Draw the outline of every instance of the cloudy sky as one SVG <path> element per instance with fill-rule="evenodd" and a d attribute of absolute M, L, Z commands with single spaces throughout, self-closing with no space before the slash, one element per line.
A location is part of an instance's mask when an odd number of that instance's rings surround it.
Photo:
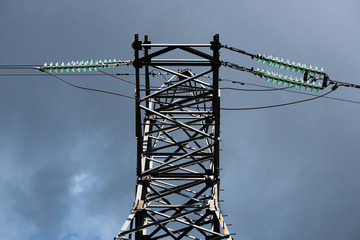
<path fill-rule="evenodd" d="M 133 100 L 105 94 L 90 92 L 73 88 L 54 78 L 47 76 L 4 76 L 8 74 L 39 74 L 34 70 L 0 70 L 0 238 L 13 240 L 28 239 L 80 240 L 91 239 L 112 239 L 119 231 L 133 204 L 135 185 L 136 150 Z M 217 32 L 221 42 L 256 54 L 261 53 L 323 67 L 332 79 L 359 84 L 360 1 L 356 0 L 307 0 L 299 1 L 279 0 L 185 1 L 65 0 L 59 1 L 31 0 L 0 0 L 0 65 L 13 64 L 41 65 L 45 62 L 114 58 L 126 60 L 133 59 L 132 43 L 135 32 L 142 36 L 148 34 L 153 43 L 208 43 Z M 317 240 L 360 239 L 360 105 L 332 99 L 320 99 L 310 102 L 278 108 L 248 111 L 223 111 L 221 115 L 221 164 L 224 169 L 221 173 L 222 203 L 221 207 L 232 232 L 236 233 L 235 239 L 258 240 Z M 270 92 L 224 91 L 222 93 L 222 107 L 249 107 L 269 105 L 304 99 L 308 96 L 280 91 Z M 133 95 L 134 87 L 111 77 L 63 76 L 68 80 L 79 85 Z M 221 67 L 221 78 L 271 86 L 263 80 L 244 73 Z M 221 59 L 247 66 L 263 67 L 250 59 L 222 48 Z M 360 101 L 360 90 L 339 88 L 331 97 Z M 116 69 L 121 73 L 135 73 L 132 66 Z M 240 87 L 222 81 L 221 86 Z M 249 89 L 256 87 L 246 85 L 241 87 Z M 132 76 L 127 76 L 127 80 L 134 80 Z"/>

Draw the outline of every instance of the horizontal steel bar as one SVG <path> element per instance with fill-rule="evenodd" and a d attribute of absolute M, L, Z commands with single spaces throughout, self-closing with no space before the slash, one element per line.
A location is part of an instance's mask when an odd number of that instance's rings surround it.
<path fill-rule="evenodd" d="M 205 62 L 209 63 L 211 62 L 207 59 L 152 59 L 151 62 Z"/>
<path fill-rule="evenodd" d="M 153 61 L 149 62 L 143 62 L 142 65 L 145 66 L 211 66 L 211 63 L 209 62 L 164 62 Z"/>
<path fill-rule="evenodd" d="M 145 47 L 211 47 L 211 44 L 146 44 L 144 43 L 140 46 Z"/>
<path fill-rule="evenodd" d="M 211 119 L 212 115 L 208 116 L 195 117 L 191 116 L 182 116 L 176 115 L 171 117 L 173 118 L 171 119 L 184 119 L 191 120 L 193 121 L 188 121 L 184 123 L 188 125 L 189 125 L 202 121 L 206 121 L 207 119 Z M 157 122 L 155 124 L 160 126 L 161 125 L 165 124 L 166 125 L 174 125 L 173 123 L 169 122 L 160 121 L 164 118 L 158 117 L 157 117 L 153 119 Z M 207 125 L 213 125 L 212 121 L 211 123 Z M 144 133 L 147 134 L 149 133 Z M 202 125 L 204 125 L 203 123 Z"/>
<path fill-rule="evenodd" d="M 140 124 L 143 126 L 155 126 L 160 124 L 154 123 L 146 123 L 144 124 Z M 197 123 L 191 123 L 187 125 L 194 126 L 202 126 L 205 124 Z M 175 124 L 165 123 L 164 123 L 160 125 L 166 126 L 176 126 Z M 183 117 L 176 117 L 176 119 L 187 119 L 189 118 Z M 210 126 L 212 126 L 211 124 Z M 170 127 L 172 128 L 174 127 Z"/>
<path fill-rule="evenodd" d="M 154 152 L 150 150 L 151 151 L 144 151 L 144 155 L 147 156 L 154 156 L 152 157 L 161 156 L 184 156 L 184 157 L 185 158 L 189 158 L 195 156 L 210 156 L 214 154 L 209 152 L 204 152 L 202 151 L 208 148 L 212 147 L 212 145 L 208 146 L 203 147 L 201 151 L 192 153 L 192 152 L 187 153 L 185 157 L 184 155 L 185 155 L 184 153 L 180 152 Z"/>
<path fill-rule="evenodd" d="M 210 90 L 211 90 L 213 89 L 201 88 L 196 88 L 192 87 L 188 86 L 190 87 L 182 87 L 177 89 L 176 93 L 189 93 L 198 92 L 202 92 Z M 141 87 L 140 91 L 149 91 L 147 90 L 154 92 L 159 90 L 160 88 L 161 87 L 155 88 L 155 87 L 150 89 L 142 88 Z"/>
<path fill-rule="evenodd" d="M 158 170 L 158 172 L 163 173 L 167 173 L 171 171 L 177 170 L 181 168 L 185 168 L 187 167 L 196 165 L 203 162 L 212 160 L 212 158 L 210 157 L 205 157 L 203 158 L 197 159 L 190 161 L 175 165 L 165 168 Z"/>
<path fill-rule="evenodd" d="M 204 206 L 202 205 L 169 205 L 163 204 L 165 205 L 147 205 L 145 209 L 148 208 L 180 208 L 178 207 L 187 208 L 198 208 Z"/>
<path fill-rule="evenodd" d="M 143 133 L 146 135 L 150 135 L 159 132 L 163 132 L 167 131 L 168 132 L 173 131 L 181 128 L 177 125 L 172 124 L 158 121 L 159 120 L 155 120 L 157 121 L 157 125 L 167 125 L 171 127 L 165 127 L 163 128 L 159 127 L 159 129 L 152 131 L 147 132 Z M 191 125 L 197 122 L 205 120 L 208 117 L 205 117 L 202 119 L 191 117 L 186 117 L 174 116 L 173 119 L 193 119 L 192 121 L 184 122 L 188 125 Z M 211 126 L 213 126 L 213 124 L 208 125 Z M 202 126 L 204 125 L 202 124 L 201 124 Z M 204 138 L 206 138 L 205 136 Z"/>
<path fill-rule="evenodd" d="M 191 176 L 191 177 L 182 178 L 178 177 L 151 177 L 152 180 L 166 180 L 171 181 L 169 180 L 173 181 L 182 180 L 180 181 L 187 180 L 203 180 L 205 179 L 205 175 L 204 177 L 195 177 Z"/>
<path fill-rule="evenodd" d="M 161 173 L 153 172 L 155 173 L 151 174 L 151 179 L 159 179 L 170 178 L 174 180 L 186 180 L 199 179 L 199 180 L 202 179 L 207 178 L 214 175 L 213 173 L 206 174 L 202 173 L 195 174 L 191 173 Z M 211 170 L 210 168 L 209 170 Z"/>
<path fill-rule="evenodd" d="M 213 114 L 213 112 L 209 111 L 157 111 L 164 114 L 185 114 L 183 115 L 192 114 Z"/>
<path fill-rule="evenodd" d="M 152 97 L 156 99 L 161 98 L 171 99 L 176 98 L 193 98 L 193 96 L 189 95 L 155 95 L 157 96 Z M 158 103 L 163 103 L 161 102 L 155 102 Z M 171 104 L 173 103 L 169 103 L 167 104 Z"/>

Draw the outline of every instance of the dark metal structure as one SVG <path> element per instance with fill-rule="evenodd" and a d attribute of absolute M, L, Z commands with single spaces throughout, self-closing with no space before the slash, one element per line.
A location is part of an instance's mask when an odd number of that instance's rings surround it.
<path fill-rule="evenodd" d="M 221 46 L 218 35 L 208 44 L 152 44 L 146 36 L 142 43 L 136 34 L 133 46 L 135 53 L 135 59 L 133 63 L 136 71 L 136 127 L 137 149 L 137 177 L 136 196 L 134 206 L 116 239 L 134 239 L 138 240 L 157 239 L 232 239 L 225 223 L 219 207 L 219 163 L 220 95 L 218 86 L 220 61 L 219 60 L 219 50 Z M 164 82 L 159 82 L 158 78 L 151 78 L 151 72 L 156 70 L 167 73 L 171 76 Z M 172 58 L 179 55 L 183 58 Z M 139 56 L 142 50 L 144 55 Z M 162 56 L 171 56 L 163 59 Z M 185 68 L 190 66 L 192 70 Z M 142 69 L 144 74 L 139 73 Z"/>

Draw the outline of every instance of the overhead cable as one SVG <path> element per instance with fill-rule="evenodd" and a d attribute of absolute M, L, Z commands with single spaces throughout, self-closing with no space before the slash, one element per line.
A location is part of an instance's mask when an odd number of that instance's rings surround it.
<path fill-rule="evenodd" d="M 137 99 L 134 97 L 118 93 L 102 90 L 90 88 L 79 86 L 71 83 L 59 77 L 54 74 L 51 73 L 44 70 L 40 70 L 54 77 L 71 86 L 77 88 L 84 90 L 98 92 L 114 95 L 123 97 L 133 99 Z"/>
<path fill-rule="evenodd" d="M 279 90 L 293 93 L 311 96 L 319 96 L 317 95 L 312 93 L 295 91 L 290 88 L 275 88 L 270 86 L 266 86 L 252 83 L 237 81 L 234 80 L 221 78 L 221 81 L 226 81 L 242 85 L 246 85 L 260 87 L 265 88 L 267 88 L 263 90 Z M 323 96 L 323 98 L 340 101 L 358 104 L 360 104 L 360 101 L 356 101 L 347 99 L 332 97 L 327 96 Z"/>
<path fill-rule="evenodd" d="M 32 68 L 40 67 L 40 65 L 0 65 L 0 69 L 9 69 L 7 70 L 14 69 L 34 69 Z"/>
<path fill-rule="evenodd" d="M 113 74 L 100 70 L 97 70 L 100 72 L 104 74 L 115 78 L 120 80 L 131 84 L 136 85 L 136 83 L 130 81 L 119 77 Z"/>
<path fill-rule="evenodd" d="M 254 110 L 263 109 L 279 107 L 291 105 L 305 102 L 314 100 L 325 96 L 329 94 L 334 91 L 333 89 L 328 92 L 324 94 L 311 98 L 297 101 L 285 103 L 273 105 L 264 106 L 254 107 L 235 108 L 219 108 L 222 110 L 230 110 L 234 111 L 245 110 Z"/>

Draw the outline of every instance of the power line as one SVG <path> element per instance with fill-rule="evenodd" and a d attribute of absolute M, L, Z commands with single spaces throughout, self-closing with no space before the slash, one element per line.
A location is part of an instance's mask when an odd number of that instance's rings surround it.
<path fill-rule="evenodd" d="M 98 71 L 104 74 L 115 78 L 120 80 L 131 84 L 136 85 L 136 83 L 130 81 L 119 77 L 113 74 L 111 74 L 101 70 Z"/>
<path fill-rule="evenodd" d="M 262 89 L 251 89 L 241 88 L 225 87 L 221 87 L 218 89 L 225 90 L 229 90 L 242 91 L 257 92 L 274 91 L 289 89 L 289 87 L 280 88 L 276 88 Z"/>
<path fill-rule="evenodd" d="M 253 86 L 265 88 L 269 89 L 278 90 L 294 93 L 299 94 L 311 96 L 318 96 L 318 95 L 310 93 L 296 91 L 292 90 L 289 88 L 281 89 L 283 88 L 275 88 L 273 87 L 256 84 L 246 82 L 242 82 L 228 79 L 220 79 L 223 81 L 228 81 L 233 83 L 237 83 L 237 84 Z M 332 97 L 327 96 L 323 96 L 323 98 L 325 98 L 333 100 L 347 102 L 351 103 L 360 104 L 360 101 L 351 100 L 347 99 Z"/>
<path fill-rule="evenodd" d="M 41 67 L 41 65 L 0 65 L 0 69 L 32 69 L 37 67 Z"/>
<path fill-rule="evenodd" d="M 330 93 L 334 91 L 333 89 L 328 92 L 324 94 L 317 96 L 316 97 L 302 100 L 291 102 L 280 104 L 264 106 L 254 107 L 236 108 L 219 108 L 222 110 L 231 110 L 235 111 L 242 110 L 255 110 L 262 109 L 273 108 L 278 107 L 291 105 L 305 102 L 314 100 L 325 96 Z"/>
<path fill-rule="evenodd" d="M 100 70 L 97 71 L 102 73 L 57 73 L 56 76 L 64 76 L 62 75 L 71 76 L 84 76 L 88 77 L 93 76 L 102 76 L 107 75 L 115 78 L 133 85 L 137 84 L 133 82 L 119 77 L 117 76 L 132 76 L 136 74 L 128 73 L 117 73 L 113 74 Z M 0 76 L 6 77 L 11 76 L 41 76 L 43 77 L 48 75 L 40 74 L 0 74 Z M 163 75 L 170 75 L 169 73 L 165 73 L 159 72 L 157 73 L 151 72 L 148 74 L 154 77 L 157 76 L 162 76 L 167 81 L 166 77 Z M 43 71 L 44 70 L 40 68 L 36 69 L 45 72 L 49 74 L 49 72 Z M 161 87 L 159 87 L 153 86 L 153 88 L 157 89 Z M 145 85 L 141 84 L 139 86 L 146 87 Z M 142 75 L 147 75 L 145 74 L 139 74 Z M 196 90 L 195 87 L 194 90 Z M 146 90 L 148 89 L 143 89 Z"/>
<path fill-rule="evenodd" d="M 60 75 L 73 76 L 102 76 L 105 74 L 101 74 L 93 72 L 91 73 L 58 73 L 55 75 L 62 76 Z M 20 73 L 22 74 L 16 73 L 8 73 L 4 74 L 0 74 L 0 77 L 4 77 L 23 76 L 48 76 L 43 74 L 25 73 Z M 159 73 L 150 72 L 149 75 L 154 77 L 157 76 L 172 75 L 169 73 L 165 73 L 157 72 Z M 133 76 L 137 74 L 133 73 L 114 73 L 111 75 L 120 76 Z M 145 75 L 147 75 L 143 73 L 142 74 L 138 74 L 143 76 Z"/>
<path fill-rule="evenodd" d="M 123 97 L 133 99 L 137 99 L 134 97 L 118 93 L 102 90 L 90 88 L 79 86 L 71 83 L 59 77 L 54 74 L 48 72 L 44 70 L 41 70 L 44 72 L 54 77 L 71 86 L 77 88 L 84 90 L 98 92 L 114 95 Z"/>
<path fill-rule="evenodd" d="M 280 88 L 274 88 L 274 87 L 251 83 L 222 78 L 220 78 L 220 81 L 227 81 L 236 84 L 254 86 L 263 88 L 265 89 L 248 89 L 228 87 L 220 87 L 221 90 L 230 90 L 241 91 L 256 92 L 277 91 L 279 90 L 299 94 L 312 96 L 316 96 L 318 95 L 304 92 L 295 91 L 288 87 Z M 84 76 L 88 77 L 95 76 L 104 76 L 104 73 L 58 73 L 57 76 L 64 76 L 62 75 L 71 76 Z M 48 75 L 40 74 L 24 73 L 26 74 L 0 74 L 0 77 L 24 77 L 28 76 L 33 77 L 44 77 Z M 358 101 L 334 97 L 324 96 L 324 98 L 339 101 L 357 104 L 360 104 L 360 101 Z M 132 73 L 115 73 L 113 74 L 107 73 L 105 74 L 117 78 L 117 76 L 132 76 L 136 74 Z M 158 76 L 161 75 L 166 75 L 169 73 L 158 73 L 156 74 L 150 73 L 150 75 Z M 123 79 L 124 81 L 128 81 L 129 83 L 134 84 L 133 82 Z M 120 77 L 119 80 L 123 80 Z M 28 66 L 33 66 L 32 64 Z M 145 75 L 144 73 L 140 75 Z"/>
<path fill-rule="evenodd" d="M 93 73 L 59 73 L 56 75 L 60 76 L 62 75 L 71 76 L 102 76 L 105 74 Z M 25 73 L 23 74 L 0 74 L 0 77 L 7 77 L 24 76 L 30 76 L 30 77 L 34 76 L 39 77 L 37 76 L 41 76 L 43 77 L 48 75 L 40 74 Z M 121 76 L 132 76 L 136 74 L 128 73 L 117 73 L 112 75 Z M 141 74 L 144 75 L 146 74 Z"/>
<path fill-rule="evenodd" d="M 246 84 L 247 85 L 261 87 L 267 89 L 245 89 L 239 88 L 223 87 L 219 89 L 226 90 L 245 91 L 254 92 L 277 91 L 279 90 L 284 91 L 300 94 L 312 96 L 318 96 L 314 94 L 295 91 L 289 89 L 289 87 L 279 88 L 270 87 L 256 84 L 249 83 L 245 83 L 237 81 L 226 79 L 220 79 L 224 81 L 229 81 L 233 83 L 238 83 L 242 85 Z M 135 83 L 118 77 L 119 76 L 125 76 L 136 75 L 131 73 L 120 73 L 112 74 L 102 71 L 101 70 L 102 74 L 92 73 L 71 73 L 57 74 L 57 76 L 61 75 L 74 76 L 97 76 L 108 75 L 118 79 L 125 82 L 135 85 Z M 35 65 L 25 64 L 20 65 L 0 65 L 0 69 L 30 69 L 39 68 Z M 340 86 L 358 88 L 360 88 L 360 85 L 333 80 L 329 80 L 330 84 L 337 84 Z M 28 76 L 47 76 L 42 74 L 34 74 L 27 73 L 23 74 L 0 74 L 0 77 L 10 77 L 21 76 L 19 77 Z M 325 96 L 322 97 L 333 100 L 346 102 L 351 103 L 360 104 L 360 101 L 357 101 L 340 98 Z M 242 50 L 224 45 L 224 47 L 233 51 L 247 55 L 251 57 L 256 57 L 256 55 L 248 53 Z M 252 69 L 241 67 L 235 64 L 231 63 L 231 68 L 252 73 Z M 155 74 L 152 72 L 149 74 L 155 76 L 164 75 L 164 73 L 159 73 Z M 144 73 L 140 75 L 145 75 Z"/>
<path fill-rule="evenodd" d="M 249 56 L 253 59 L 256 58 L 258 62 L 266 63 L 268 65 L 273 67 L 292 71 L 299 72 L 304 74 L 304 83 L 307 79 L 312 73 L 314 81 L 319 80 L 323 77 L 323 83 L 321 89 L 323 89 L 329 84 L 335 84 L 339 86 L 349 87 L 356 88 L 360 89 L 360 85 L 351 83 L 343 82 L 335 80 L 330 79 L 326 73 L 321 69 L 311 67 L 311 65 L 308 67 L 304 64 L 292 62 L 292 63 L 281 58 L 271 56 L 267 56 L 259 54 L 255 55 L 247 52 L 243 50 L 232 47 L 226 45 L 222 45 L 222 47 L 241 54 Z M 222 62 L 222 65 L 238 70 L 243 71 L 249 72 L 255 75 L 263 77 L 280 81 L 288 81 L 290 80 L 283 77 L 283 76 L 275 73 L 262 70 L 258 69 L 256 70 L 243 67 L 233 63 L 227 62 Z M 299 85 L 299 82 L 295 83 Z M 302 82 L 300 84 L 304 84 Z"/>
<path fill-rule="evenodd" d="M 290 90 L 290 87 L 278 88 L 245 82 L 243 82 L 227 79 L 221 78 L 220 80 L 243 85 L 256 86 L 256 87 L 267 88 L 265 89 L 243 89 L 241 88 L 223 87 L 219 89 L 223 90 L 227 90 L 244 91 L 255 92 L 278 91 L 278 90 L 300 94 L 312 96 L 317 96 L 317 95 L 309 93 L 302 92 Z M 105 74 L 134 85 L 136 83 L 123 79 L 122 79 L 117 76 L 132 76 L 136 74 L 130 73 L 119 73 L 111 74 L 106 72 L 102 72 L 102 74 L 96 73 L 58 73 L 57 76 L 65 75 L 70 76 L 88 76 L 86 77 L 95 76 L 102 76 Z M 0 69 L 33 69 L 36 65 L 0 65 Z M 37 74 L 25 73 L 23 74 L 0 74 L 0 77 L 14 77 L 18 76 L 22 77 L 29 76 L 43 77 L 47 75 L 41 74 Z M 325 96 L 323 98 L 339 101 L 357 104 L 360 104 L 360 101 L 351 100 L 347 99 Z M 340 86 L 359 88 L 360 86 L 353 84 L 334 80 L 330 80 L 330 82 L 335 83 L 341 84 Z M 150 75 L 154 76 L 165 75 L 169 73 L 160 73 L 155 74 L 150 72 Z M 145 75 L 144 73 L 140 75 Z"/>
<path fill-rule="evenodd" d="M 238 53 L 239 53 L 252 57 L 250 58 L 254 58 L 257 56 L 254 54 L 252 54 L 240 49 L 226 45 L 222 45 L 222 47 Z"/>
<path fill-rule="evenodd" d="M 76 85 L 69 82 L 52 73 L 50 73 L 42 69 L 39 69 L 39 70 L 48 74 L 73 87 L 83 90 L 98 92 L 109 94 L 117 96 L 124 97 L 132 99 L 135 99 L 142 100 L 138 98 L 118 93 L 108 91 L 97 89 L 89 88 Z M 144 101 L 146 101 L 156 103 L 163 104 L 165 104 L 161 102 L 153 99 L 148 99 Z M 180 104 L 172 103 L 171 103 L 167 105 L 172 105 L 176 106 Z"/>

